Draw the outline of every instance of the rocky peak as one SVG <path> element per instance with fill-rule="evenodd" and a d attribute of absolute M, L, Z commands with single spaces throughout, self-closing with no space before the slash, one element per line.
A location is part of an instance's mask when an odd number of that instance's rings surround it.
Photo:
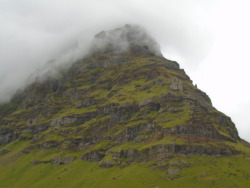
<path fill-rule="evenodd" d="M 124 53 L 126 52 L 138 55 L 138 54 L 142 55 L 151 55 L 162 56 L 159 45 L 142 27 L 135 25 L 128 25 L 128 24 L 123 27 L 108 31 L 103 31 L 95 35 L 94 39 L 92 42 L 91 53 L 97 54 L 104 53 L 108 53 L 112 52 L 119 53 Z"/>
<path fill-rule="evenodd" d="M 99 173 L 94 178 L 100 176 L 98 168 L 105 168 L 101 176 L 110 173 L 114 174 L 114 169 L 121 170 L 133 169 L 130 174 L 134 175 L 137 168 L 134 164 L 138 163 L 146 169 L 151 167 L 150 173 L 155 174 L 158 170 L 162 170 L 157 174 L 162 178 L 164 168 L 171 178 L 176 176 L 187 168 L 193 172 L 197 171 L 197 164 L 199 164 L 202 173 L 206 168 L 212 175 L 195 174 L 190 180 L 202 178 L 231 177 L 222 170 L 222 174 L 213 173 L 216 164 L 212 161 L 216 160 L 223 165 L 221 169 L 230 169 L 230 174 L 238 172 L 237 179 L 249 181 L 249 172 L 239 170 L 236 159 L 241 159 L 238 164 L 243 165 L 242 169 L 249 169 L 244 164 L 249 164 L 250 156 L 249 144 L 241 140 L 234 124 L 229 117 L 214 108 L 208 95 L 197 88 L 186 74 L 184 70 L 180 69 L 178 63 L 161 57 L 158 44 L 142 30 L 137 26 L 126 25 L 125 27 L 97 34 L 93 42 L 93 55 L 80 60 L 74 64 L 57 79 L 51 79 L 42 82 L 38 81 L 29 86 L 26 90 L 15 96 L 11 102 L 0 107 L 0 171 L 6 172 L 5 179 L 9 181 L 9 177 L 14 177 L 13 173 L 17 172 L 18 181 L 22 179 L 29 180 L 30 175 L 23 177 L 24 169 L 41 177 L 48 177 L 46 173 L 51 173 L 52 177 L 60 171 L 63 179 L 75 182 L 75 177 L 85 177 L 87 173 Z M 45 187 L 48 185 L 37 186 L 37 177 L 34 184 L 23 187 Z M 5 165 L 13 166 L 13 170 L 6 170 Z M 82 173 L 82 176 L 73 176 L 74 168 L 76 173 Z M 98 185 L 94 187 L 122 187 Z M 203 163 L 201 158 L 209 160 Z M 83 183 L 83 187 L 92 187 Z M 70 185 L 66 187 L 76 187 L 80 185 L 75 186 Z M 6 187 L 4 183 L 2 187 Z"/>

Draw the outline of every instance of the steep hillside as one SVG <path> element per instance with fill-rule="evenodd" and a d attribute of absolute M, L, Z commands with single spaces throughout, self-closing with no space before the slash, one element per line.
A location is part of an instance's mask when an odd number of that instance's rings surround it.
<path fill-rule="evenodd" d="M 157 44 L 149 37 L 143 38 L 142 43 L 136 41 L 142 33 L 138 34 L 138 30 L 125 25 L 125 33 L 122 27 L 111 32 L 102 32 L 95 37 L 98 43 L 94 43 L 93 48 L 90 55 L 75 63 L 69 70 L 62 72 L 60 78 L 43 81 L 37 81 L 15 96 L 12 101 L 0 107 L 0 184 L 4 187 L 165 187 L 169 186 L 182 187 L 186 185 L 194 187 L 250 187 L 250 149 L 249 144 L 240 139 L 234 124 L 229 117 L 214 108 L 209 97 L 195 86 L 189 78 L 176 62 L 165 59 L 158 50 Z M 118 32 L 120 36 L 125 36 L 127 42 L 124 49 L 115 45 L 120 40 L 110 37 Z"/>

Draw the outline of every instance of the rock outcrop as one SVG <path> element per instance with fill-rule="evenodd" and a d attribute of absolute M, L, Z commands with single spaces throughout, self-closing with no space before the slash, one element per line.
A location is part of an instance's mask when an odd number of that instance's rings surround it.
<path fill-rule="evenodd" d="M 0 146 L 3 145 L 7 144 L 17 139 L 19 136 L 18 132 L 13 129 L 6 127 L 0 127 Z"/>
<path fill-rule="evenodd" d="M 91 162 L 97 162 L 101 168 L 108 168 L 125 163 L 152 160 L 163 161 L 178 155 L 207 155 L 212 156 L 223 155 L 227 156 L 239 154 L 243 151 L 234 146 L 242 143 L 234 124 L 229 117 L 214 108 L 208 95 L 194 86 L 191 80 L 179 66 L 177 62 L 168 60 L 161 56 L 158 44 L 140 28 L 127 25 L 123 28 L 99 33 L 94 39 L 91 53 L 85 58 L 74 63 L 70 69 L 61 73 L 60 78 L 37 81 L 15 96 L 11 102 L 0 107 L 0 145 L 4 147 L 10 143 L 22 141 L 27 143 L 21 153 L 26 154 L 41 150 L 49 152 L 55 151 L 57 157 L 47 160 L 36 159 L 33 163 L 37 165 L 48 163 L 58 165 L 71 163 L 76 157 L 61 157 L 60 153 L 74 152 L 78 154 L 78 158 Z M 178 174 L 178 170 L 169 168 L 169 177 Z M 9 150 L 2 148 L 0 155 L 5 155 Z"/>

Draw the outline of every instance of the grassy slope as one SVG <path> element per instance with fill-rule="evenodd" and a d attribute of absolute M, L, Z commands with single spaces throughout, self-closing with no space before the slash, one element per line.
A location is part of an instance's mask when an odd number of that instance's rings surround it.
<path fill-rule="evenodd" d="M 182 187 L 250 187 L 250 159 L 249 155 L 239 155 L 227 157 L 210 157 L 206 156 L 194 157 L 185 157 L 178 156 L 170 160 L 160 162 L 165 167 L 156 167 L 158 162 L 150 161 L 132 164 L 128 166 L 123 165 L 106 169 L 98 167 L 98 162 L 88 162 L 80 159 L 81 155 L 86 151 L 77 152 L 67 151 L 61 151 L 55 148 L 44 150 L 35 150 L 27 154 L 20 152 L 25 148 L 30 145 L 30 141 L 22 141 L 18 140 L 5 146 L 0 147 L 0 150 L 6 148 L 11 151 L 4 155 L 0 156 L 0 187 L 13 188 L 32 187 L 36 188 L 53 187 L 121 187 Z M 132 102 L 138 103 L 144 99 L 160 96 L 168 91 L 171 83 L 171 78 L 175 76 L 180 77 L 183 81 L 186 89 L 195 89 L 191 82 L 185 75 L 170 69 L 157 68 L 153 69 L 148 65 L 155 63 L 148 58 L 143 58 L 139 57 L 132 60 L 131 64 L 123 66 L 121 70 L 119 66 L 109 67 L 109 72 L 103 68 L 97 68 L 89 69 L 84 76 L 80 75 L 69 82 L 65 82 L 65 90 L 69 91 L 73 88 L 77 88 L 80 91 L 87 91 L 88 88 L 93 88 L 88 92 L 84 92 L 83 98 L 87 98 L 104 99 L 104 103 L 91 106 L 87 108 L 76 108 L 75 105 L 78 101 L 51 91 L 47 96 L 51 95 L 49 102 L 39 103 L 26 109 L 18 109 L 4 119 L 15 122 L 15 125 L 26 126 L 26 122 L 32 112 L 44 105 L 54 114 L 49 118 L 35 114 L 34 116 L 44 123 L 50 123 L 51 120 L 75 114 L 80 114 L 94 112 L 101 105 L 105 105 L 113 102 L 118 103 Z M 147 115 L 147 118 L 154 119 L 157 124 L 163 127 L 171 127 L 182 124 L 188 120 L 190 112 L 186 108 L 185 104 L 177 104 L 181 106 L 174 106 L 170 105 L 176 109 L 180 108 L 183 111 L 175 113 L 162 112 L 160 113 L 152 112 Z M 166 137 L 161 140 L 147 143 L 140 143 L 128 142 L 110 149 L 111 150 L 134 148 L 138 150 L 158 144 L 168 144 L 173 142 L 181 144 L 185 141 L 180 138 L 170 137 Z M 95 124 L 101 126 L 103 121 L 110 116 L 106 116 L 99 118 L 95 118 L 81 125 L 69 127 L 60 127 L 60 131 L 68 131 L 67 138 L 81 138 L 83 133 L 79 132 Z M 74 156 L 78 159 L 67 165 L 54 166 L 50 163 L 46 164 L 33 165 L 32 162 L 36 160 L 49 160 L 57 155 L 66 156 Z M 53 140 L 61 141 L 66 138 L 60 135 L 56 130 L 50 129 L 38 134 L 44 136 L 41 142 Z M 117 124 L 117 129 L 134 126 L 145 121 L 145 116 L 142 120 L 138 114 L 134 114 L 131 119 L 127 124 Z M 225 144 L 232 146 L 239 150 L 249 153 L 249 148 L 245 147 L 240 143 L 225 142 Z M 149 85 L 154 81 L 162 78 L 164 85 L 154 85 L 148 89 L 144 90 L 138 89 L 142 86 Z M 110 140 L 105 140 L 95 145 L 92 149 L 98 149 L 107 147 L 110 143 Z M 181 170 L 173 176 L 169 176 L 167 172 L 169 168 Z M 103 75 L 93 82 L 90 78 L 93 73 L 99 73 Z M 16 105 L 11 105 L 7 109 L 6 113 L 16 109 Z M 31 134 L 24 133 L 20 136 L 33 138 Z M 177 166 L 181 161 L 188 165 Z M 149 79 L 148 75 L 155 75 L 155 78 Z M 112 83 L 111 91 L 106 88 Z M 229 134 L 225 131 L 221 130 L 226 136 Z M 107 95 L 113 92 L 111 98 Z M 146 64 L 143 69 L 141 63 Z M 46 97 L 41 94 L 41 98 Z"/>
<path fill-rule="evenodd" d="M 39 151 L 28 154 L 20 154 L 17 160 L 14 156 L 18 155 L 18 152 L 10 153 L 8 154 L 8 160 L 1 160 L 6 162 L 0 165 L 0 183 L 1 187 L 22 188 L 28 187 L 41 188 L 45 187 L 49 188 L 62 187 L 73 187 L 77 188 L 84 187 L 92 188 L 99 187 L 105 187 L 109 188 L 116 187 L 135 187 L 139 188 L 150 187 L 209 187 L 249 187 L 250 183 L 250 176 L 249 172 L 250 164 L 250 156 L 244 155 L 225 157 L 214 157 L 208 156 L 184 157 L 178 156 L 168 161 L 160 162 L 156 162 L 152 161 L 132 164 L 128 166 L 107 168 L 109 169 L 98 168 L 98 162 L 88 162 L 78 159 L 67 165 L 54 166 L 51 164 L 46 164 L 32 165 L 31 163 L 34 158 L 42 158 L 49 154 Z M 180 169 L 180 172 L 172 176 L 168 176 L 167 169 L 170 168 L 175 168 Z M 23 142 L 11 146 L 12 148 L 16 147 L 16 151 L 24 147 L 27 143 Z M 164 167 L 160 168 L 156 165 L 159 164 Z M 51 155 L 55 155 L 53 151 Z"/>

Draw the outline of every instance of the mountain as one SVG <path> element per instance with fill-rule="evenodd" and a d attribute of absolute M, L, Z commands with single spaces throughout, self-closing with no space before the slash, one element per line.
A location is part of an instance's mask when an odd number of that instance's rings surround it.
<path fill-rule="evenodd" d="M 214 108 L 208 95 L 196 87 L 177 62 L 166 59 L 162 56 L 158 43 L 138 26 L 125 25 L 124 27 L 109 31 L 104 31 L 96 35 L 87 56 L 76 62 L 67 70 L 63 70 L 57 78 L 39 78 L 25 89 L 17 93 L 10 102 L 0 106 L 0 185 L 5 188 L 34 187 L 89 187 L 171 187 L 250 187 L 250 145 L 239 137 L 236 127 L 229 117 Z"/>

